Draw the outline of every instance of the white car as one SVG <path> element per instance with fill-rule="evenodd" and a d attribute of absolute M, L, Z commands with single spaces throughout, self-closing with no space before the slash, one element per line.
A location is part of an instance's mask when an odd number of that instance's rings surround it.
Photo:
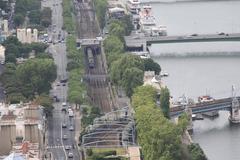
<path fill-rule="evenodd" d="M 73 158 L 73 153 L 71 152 L 68 153 L 68 158 Z"/>

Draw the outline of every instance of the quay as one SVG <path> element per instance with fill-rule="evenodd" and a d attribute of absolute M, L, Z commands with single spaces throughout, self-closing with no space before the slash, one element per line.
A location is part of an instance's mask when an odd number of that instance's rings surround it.
<path fill-rule="evenodd" d="M 240 41 L 240 33 L 224 34 L 205 34 L 199 35 L 195 34 L 191 35 L 175 36 L 147 36 L 142 33 L 134 33 L 133 35 L 127 36 L 124 37 L 127 49 L 128 48 L 142 48 L 143 51 L 146 51 L 147 47 L 148 46 L 152 44 L 169 43 L 180 43 L 199 42 L 207 42 L 226 41 Z"/>

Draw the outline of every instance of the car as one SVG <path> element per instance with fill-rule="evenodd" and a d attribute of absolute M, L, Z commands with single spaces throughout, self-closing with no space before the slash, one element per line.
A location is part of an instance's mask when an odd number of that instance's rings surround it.
<path fill-rule="evenodd" d="M 71 149 L 71 145 L 67 145 L 66 147 L 65 145 L 65 150 L 70 150 Z"/>
<path fill-rule="evenodd" d="M 63 82 L 62 86 L 66 86 L 65 82 L 64 84 Z"/>
<path fill-rule="evenodd" d="M 69 80 L 67 79 L 63 79 L 59 81 L 61 82 L 59 83 L 65 83 Z"/>
<path fill-rule="evenodd" d="M 63 140 L 66 140 L 67 139 L 67 135 L 65 133 L 63 136 Z"/>
<path fill-rule="evenodd" d="M 68 125 L 64 122 L 63 124 L 62 122 L 62 128 L 66 128 L 67 126 Z"/>
<path fill-rule="evenodd" d="M 198 36 L 198 34 L 193 34 L 190 36 Z"/>
<path fill-rule="evenodd" d="M 60 86 L 60 82 L 57 82 L 56 86 Z"/>
<path fill-rule="evenodd" d="M 71 152 L 68 153 L 68 158 L 73 158 L 73 153 Z"/>
<path fill-rule="evenodd" d="M 70 131 L 74 131 L 74 127 L 71 125 L 69 128 Z"/>
<path fill-rule="evenodd" d="M 224 35 L 226 34 L 222 32 L 217 35 Z"/>

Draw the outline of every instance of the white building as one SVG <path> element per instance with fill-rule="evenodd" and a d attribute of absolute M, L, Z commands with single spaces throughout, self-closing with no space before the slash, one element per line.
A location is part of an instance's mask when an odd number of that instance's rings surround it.
<path fill-rule="evenodd" d="M 5 35 L 8 35 L 8 20 L 3 20 L 3 31 Z"/>
<path fill-rule="evenodd" d="M 23 43 L 27 43 L 38 42 L 38 31 L 37 29 L 33 29 L 33 33 L 31 28 L 26 28 L 28 29 L 22 28 L 24 29 L 17 29 L 17 37 L 19 41 Z"/>
<path fill-rule="evenodd" d="M 1 45 L 0 46 L 0 64 L 4 64 L 5 62 L 5 47 Z"/>

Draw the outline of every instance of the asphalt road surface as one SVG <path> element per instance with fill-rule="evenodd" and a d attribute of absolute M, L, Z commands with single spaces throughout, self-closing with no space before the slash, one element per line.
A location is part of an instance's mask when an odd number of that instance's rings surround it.
<path fill-rule="evenodd" d="M 62 111 L 62 103 L 67 101 L 67 92 L 68 88 L 67 84 L 60 83 L 60 79 L 65 79 L 68 77 L 66 69 L 67 63 L 66 50 L 66 46 L 64 42 L 58 42 L 59 34 L 62 40 L 62 36 L 64 38 L 66 33 L 62 30 L 63 21 L 62 12 L 62 0 L 45 0 L 41 3 L 43 7 L 51 7 L 52 11 L 52 26 L 48 30 L 48 36 L 52 39 L 53 43 L 49 45 L 48 51 L 52 54 L 55 63 L 57 67 L 57 77 L 56 81 L 52 86 L 51 94 L 58 97 L 60 101 L 53 104 L 54 108 L 52 117 L 49 117 L 48 121 L 48 125 L 47 140 L 48 138 L 47 147 L 47 151 L 52 153 L 53 159 L 60 160 L 64 160 L 69 159 L 78 160 L 80 159 L 80 157 L 75 140 L 75 117 L 69 117 L 67 112 Z M 68 127 L 73 126 L 74 130 L 70 131 Z M 67 124 L 66 128 L 62 128 L 63 123 Z M 72 153 L 73 157 L 68 159 L 69 154 Z M 66 149 L 68 145 L 71 149 Z"/>

